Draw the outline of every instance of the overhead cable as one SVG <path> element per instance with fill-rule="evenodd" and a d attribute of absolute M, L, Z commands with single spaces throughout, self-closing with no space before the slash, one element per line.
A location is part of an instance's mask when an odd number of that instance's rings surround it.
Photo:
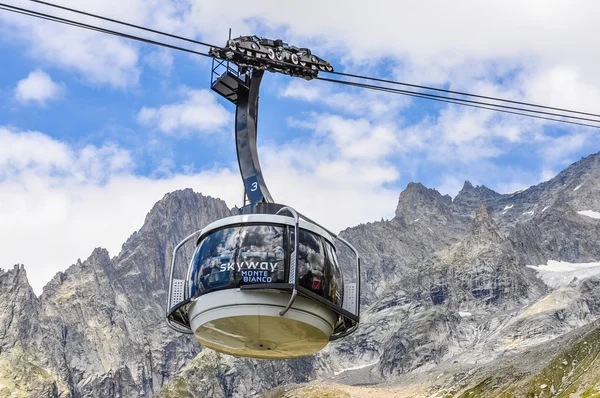
<path fill-rule="evenodd" d="M 600 114 L 591 113 L 566 109 L 562 108 L 548 106 L 525 102 L 480 95 L 463 92 L 431 87 L 396 81 L 353 74 L 333 71 L 331 72 L 324 71 L 324 72 L 341 76 L 375 81 L 379 82 L 416 88 L 434 91 L 473 97 L 478 98 L 523 105 L 540 108 L 565 112 L 590 116 L 600 117 Z"/>
<path fill-rule="evenodd" d="M 138 25 L 115 19 L 106 17 L 99 15 L 68 7 L 56 4 L 49 2 L 38 0 L 29 0 L 29 1 L 47 6 L 56 8 L 83 15 L 118 24 L 165 36 L 192 43 L 209 47 L 218 47 L 211 44 L 177 35 L 172 34 Z"/>
<path fill-rule="evenodd" d="M 595 128 L 600 128 L 600 126 L 571 121 L 577 120 L 600 123 L 600 120 L 564 114 L 486 102 L 476 101 L 467 99 L 441 95 L 437 95 L 421 91 L 413 91 L 342 80 L 317 77 L 317 79 L 334 83 L 421 98 L 470 107 L 490 110 L 551 121 L 571 124 Z M 6 4 L 0 2 L 0 9 L 55 22 L 112 35 L 207 57 L 214 58 L 209 54 L 178 46 L 84 23 L 69 19 Z M 600 114 L 596 114 L 535 104 L 510 100 L 424 86 L 390 80 L 339 72 L 325 72 L 342 76 L 416 88 L 495 101 L 523 105 L 529 107 L 539 108 L 589 116 L 600 117 Z M 88 16 L 161 35 L 205 46 L 211 46 L 210 44 L 117 20 L 40 0 L 29 0 L 32 2 Z M 554 116 L 563 119 L 557 119 L 538 115 Z"/>
<path fill-rule="evenodd" d="M 591 116 L 600 117 L 600 114 L 589 113 L 562 108 L 554 107 L 531 103 L 469 93 L 458 91 L 425 86 L 391 80 L 340 72 L 330 72 L 324 71 L 324 72 L 342 76 L 375 81 L 379 82 L 440 92 L 490 100 L 494 101 L 503 102 L 526 106 L 576 114 Z M 96 18 L 107 21 L 169 37 L 193 43 L 210 47 L 219 47 L 214 45 L 199 41 L 176 35 L 114 19 L 72 8 L 41 0 L 28 0 L 32 2 Z M 545 114 L 551 116 L 557 116 L 553 113 L 546 113 L 531 111 L 535 113 Z M 583 118 L 576 119 L 587 121 L 597 121 L 591 119 Z M 480 103 L 483 105 L 494 106 L 495 104 Z M 505 108 L 517 110 L 521 108 Z"/>
<path fill-rule="evenodd" d="M 351 82 L 326 78 L 318 77 L 315 79 L 329 82 L 356 87 L 396 94 L 414 97 L 442 102 L 470 107 L 523 116 L 555 122 L 564 123 L 600 129 L 600 125 L 594 125 L 553 118 L 506 110 L 497 108 L 470 104 L 453 100 L 449 98 L 445 99 L 441 97 L 432 97 L 429 95 L 423 93 L 413 92 L 386 87 L 372 85 L 361 83 Z"/>
<path fill-rule="evenodd" d="M 113 35 L 120 37 L 155 45 L 178 50 L 207 57 L 213 58 L 211 55 L 190 49 L 161 42 L 108 29 L 86 24 L 72 20 L 51 15 L 18 7 L 2 3 L 0 3 L 0 9 L 16 13 L 30 16 L 42 19 L 90 30 Z"/>
<path fill-rule="evenodd" d="M 436 98 L 457 101 L 466 103 L 470 104 L 474 104 L 518 111 L 522 111 L 545 115 L 551 116 L 564 117 L 566 118 L 600 123 L 600 119 L 593 119 L 576 116 L 567 115 L 556 113 L 510 106 L 500 104 L 496 104 L 487 102 L 483 102 L 459 98 L 438 95 L 421 92 L 416 92 L 397 89 L 393 89 L 399 92 L 408 93 L 417 93 L 421 94 L 430 98 Z M 341 80 L 329 79 L 329 81 L 336 82 L 344 82 Z M 321 80 L 325 80 L 327 78 L 320 78 Z"/>

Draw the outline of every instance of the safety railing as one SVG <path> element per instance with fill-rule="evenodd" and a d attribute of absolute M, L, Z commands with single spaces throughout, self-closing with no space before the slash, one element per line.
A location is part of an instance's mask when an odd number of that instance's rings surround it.
<path fill-rule="evenodd" d="M 288 222 L 281 222 L 282 226 L 287 225 L 293 228 L 293 242 L 288 242 L 285 252 L 289 260 L 287 284 L 269 284 L 243 285 L 239 287 L 243 290 L 264 289 L 283 289 L 291 291 L 291 296 L 286 306 L 280 311 L 280 316 L 284 316 L 292 307 L 294 302 L 299 294 L 315 300 L 336 312 L 343 318 L 342 326 L 338 327 L 330 339 L 334 340 L 346 336 L 357 329 L 360 315 L 361 267 L 360 255 L 357 250 L 347 241 L 313 221 L 297 212 L 292 207 L 283 207 L 274 215 L 288 217 L 283 213 L 288 213 L 294 220 L 293 224 Z M 329 266 L 338 267 L 341 279 L 335 282 L 340 284 L 343 288 L 342 302 L 337 304 L 327 298 L 326 294 L 322 297 L 300 285 L 299 277 L 300 273 L 298 257 L 302 222 L 316 226 L 315 231 L 321 230 L 329 234 L 331 238 L 344 245 L 354 256 L 356 260 L 353 269 L 348 269 L 346 259 L 339 265 L 336 252 Z M 169 317 L 180 308 L 187 318 L 187 307 L 192 301 L 191 285 L 195 281 L 191 281 L 193 264 L 189 264 L 184 279 L 175 278 L 178 256 L 183 246 L 193 239 L 211 236 L 213 231 L 201 230 L 188 236 L 174 248 L 171 263 L 167 305 L 167 323 L 173 329 L 182 333 L 192 333 L 191 328 L 174 321 Z M 267 224 L 279 224 L 271 214 L 264 217 L 270 219 Z M 252 221 L 252 225 L 261 225 L 260 215 L 256 214 L 256 220 Z M 232 226 L 246 224 L 242 221 L 233 222 Z M 339 248 L 332 241 L 333 251 L 337 252 Z M 354 281 L 348 280 L 349 276 L 353 276 Z M 327 241 L 330 239 L 323 236 Z M 220 228 L 228 225 L 224 224 Z"/>

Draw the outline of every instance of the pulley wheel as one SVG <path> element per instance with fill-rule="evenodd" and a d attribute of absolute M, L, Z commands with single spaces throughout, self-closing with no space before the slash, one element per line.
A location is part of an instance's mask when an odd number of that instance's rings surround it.
<path fill-rule="evenodd" d="M 275 51 L 274 53 L 273 49 L 269 48 L 268 51 L 268 57 L 273 60 L 275 59 Z"/>
<path fill-rule="evenodd" d="M 276 55 L 276 57 L 278 61 L 282 61 L 283 57 L 281 53 L 282 52 L 277 52 Z"/>
<path fill-rule="evenodd" d="M 291 58 L 290 56 L 291 61 L 294 65 L 298 65 L 299 59 L 298 61 L 298 56 L 295 54 L 291 54 Z"/>
<path fill-rule="evenodd" d="M 326 70 L 329 72 L 332 72 L 333 71 L 333 67 L 329 64 L 326 66 Z"/>
<path fill-rule="evenodd" d="M 236 42 L 234 40 L 230 40 L 227 42 L 227 46 L 232 50 L 234 51 L 237 49 Z"/>

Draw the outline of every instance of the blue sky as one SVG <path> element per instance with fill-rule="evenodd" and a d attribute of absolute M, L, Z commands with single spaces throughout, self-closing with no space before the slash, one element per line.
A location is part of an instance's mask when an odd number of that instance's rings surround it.
<path fill-rule="evenodd" d="M 190 187 L 199 192 L 224 199 L 229 206 L 240 205 L 242 194 L 233 141 L 233 106 L 210 91 L 210 60 L 7 13 L 0 10 L 0 225 L 0 237 L 9 249 L 0 254 L 0 268 L 25 263 L 36 292 L 55 274 L 100 245 L 116 255 L 127 236 L 140 227 L 149 208 L 167 192 Z M 336 70 L 596 112 L 600 97 L 600 79 L 597 75 L 598 55 L 589 48 L 600 33 L 592 17 L 600 6 L 585 1 L 578 8 L 552 1 L 478 3 L 470 0 L 454 6 L 443 2 L 374 3 L 365 9 L 360 2 L 308 1 L 302 6 L 257 0 L 249 10 L 245 2 L 232 1 L 229 8 L 215 1 L 99 0 L 84 2 L 62 0 L 58 3 L 221 45 L 225 43 L 228 28 L 232 26 L 234 35 L 255 34 L 282 38 L 294 45 L 307 46 L 334 65 Z M 292 205 L 335 230 L 393 216 L 398 195 L 411 180 L 455 196 L 466 179 L 506 194 L 546 180 L 575 160 L 600 150 L 597 131 L 537 121 L 318 82 L 267 74 L 261 87 L 259 149 L 268 186 L 277 201 Z M 30 249 L 30 238 L 43 244 L 34 254 Z M 27 0 L 11 0 L 10 4 L 33 7 Z M 47 12 L 74 17 L 38 6 L 34 8 Z"/>

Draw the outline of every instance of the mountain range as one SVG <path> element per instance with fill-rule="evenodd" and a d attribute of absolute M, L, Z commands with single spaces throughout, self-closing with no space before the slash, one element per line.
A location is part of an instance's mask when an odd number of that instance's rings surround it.
<path fill-rule="evenodd" d="M 292 397 L 296 396 L 501 397 L 600 396 L 600 161 L 600 154 L 591 155 L 573 164 L 548 181 L 513 194 L 500 194 L 467 181 L 455 199 L 417 183 L 411 183 L 400 193 L 394 219 L 357 225 L 340 233 L 360 251 L 363 261 L 363 285 L 361 325 L 357 332 L 313 356 L 283 361 L 264 361 L 236 358 L 202 349 L 192 338 L 172 332 L 163 321 L 170 259 L 173 248 L 183 237 L 213 221 L 237 213 L 222 201 L 187 189 L 169 193 L 150 210 L 141 229 L 130 236 L 117 256 L 111 258 L 107 251 L 97 247 L 86 261 L 80 260 L 55 276 L 37 297 L 28 283 L 25 266 L 19 265 L 0 271 L 0 397 L 143 397 Z"/>

